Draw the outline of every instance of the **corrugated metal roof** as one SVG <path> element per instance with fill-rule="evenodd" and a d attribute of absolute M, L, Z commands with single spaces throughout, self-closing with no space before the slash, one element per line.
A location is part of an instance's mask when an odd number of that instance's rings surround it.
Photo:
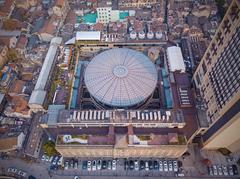
<path fill-rule="evenodd" d="M 58 46 L 61 44 L 62 38 L 58 37 L 52 38 L 50 46 L 44 61 L 41 71 L 36 84 L 34 90 L 31 95 L 29 102 L 29 104 L 43 104 L 43 102 L 45 98 L 46 93 L 45 88 L 45 86 L 49 77 L 49 74 L 53 65 L 54 60 L 57 50 Z"/>
<path fill-rule="evenodd" d="M 185 72 L 185 66 L 181 50 L 181 48 L 176 46 L 171 46 L 173 47 L 168 47 L 167 49 L 167 53 L 169 65 L 170 71 L 175 72 L 173 71 L 180 70 L 181 72 Z"/>
<path fill-rule="evenodd" d="M 76 33 L 76 40 L 96 40 L 100 41 L 101 37 L 101 32 L 99 31 L 80 31 Z"/>
<path fill-rule="evenodd" d="M 89 91 L 94 98 L 105 104 L 118 107 L 125 107 L 135 105 L 143 101 L 151 95 L 155 88 L 157 81 L 157 72 L 154 64 L 150 61 L 148 57 L 141 53 L 137 51 L 129 49 L 120 48 L 108 50 L 94 57 L 87 67 L 85 73 L 85 83 Z"/>

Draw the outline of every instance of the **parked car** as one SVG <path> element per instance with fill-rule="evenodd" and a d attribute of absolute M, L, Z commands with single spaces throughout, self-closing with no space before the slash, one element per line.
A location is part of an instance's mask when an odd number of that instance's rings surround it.
<path fill-rule="evenodd" d="M 91 161 L 88 161 L 87 164 L 87 170 L 90 171 L 91 171 Z"/>
<path fill-rule="evenodd" d="M 41 160 L 44 161 L 46 160 L 46 155 L 44 155 L 46 154 L 42 155 Z"/>
<path fill-rule="evenodd" d="M 139 161 L 135 160 L 134 163 L 134 168 L 137 172 L 139 169 Z"/>
<path fill-rule="evenodd" d="M 208 169 L 208 174 L 212 176 L 213 176 L 213 168 L 209 166 L 207 167 Z"/>
<path fill-rule="evenodd" d="M 19 172 L 18 170 L 18 175 L 23 176 L 21 177 L 26 177 L 27 173 L 20 170 Z"/>
<path fill-rule="evenodd" d="M 129 162 L 130 161 L 126 160 L 124 162 L 124 169 L 127 170 L 129 169 Z"/>
<path fill-rule="evenodd" d="M 169 171 L 173 171 L 173 166 L 171 161 L 168 161 L 168 165 Z"/>
<path fill-rule="evenodd" d="M 218 173 L 221 177 L 223 174 L 223 173 L 221 165 L 217 165 L 218 171 Z"/>
<path fill-rule="evenodd" d="M 63 156 L 61 156 L 58 161 L 57 163 L 58 165 L 62 165 L 63 160 Z"/>
<path fill-rule="evenodd" d="M 10 167 L 10 169 L 9 167 L 7 171 L 10 173 L 17 173 L 19 171 L 15 168 Z"/>
<path fill-rule="evenodd" d="M 149 170 L 153 170 L 154 166 L 153 167 L 153 162 L 152 161 L 148 161 L 149 166 Z"/>
<path fill-rule="evenodd" d="M 87 161 L 83 161 L 82 165 L 82 169 L 85 170 L 87 169 L 87 166 L 88 162 Z"/>
<path fill-rule="evenodd" d="M 232 165 L 234 175 L 238 175 L 238 170 L 236 165 Z"/>
<path fill-rule="evenodd" d="M 233 168 L 231 165 L 229 166 L 228 167 L 229 175 L 232 176 L 234 175 Z"/>
<path fill-rule="evenodd" d="M 92 163 L 92 169 L 94 172 L 97 168 L 97 165 L 96 160 L 93 160 Z"/>
<path fill-rule="evenodd" d="M 149 169 L 149 165 L 148 161 L 145 161 L 145 170 L 148 171 Z"/>
<path fill-rule="evenodd" d="M 108 159 L 107 166 L 108 170 L 111 170 L 112 168 L 112 162 L 109 160 Z"/>
<path fill-rule="evenodd" d="M 52 155 L 49 160 L 49 161 L 51 164 L 54 158 Z"/>
<path fill-rule="evenodd" d="M 213 167 L 213 173 L 214 175 L 218 175 L 218 173 L 217 166 L 215 165 L 211 166 Z"/>
<path fill-rule="evenodd" d="M 78 169 L 78 161 L 76 159 L 74 162 L 74 169 Z"/>
<path fill-rule="evenodd" d="M 176 172 L 178 171 L 178 163 L 175 159 L 173 162 L 173 171 Z"/>
<path fill-rule="evenodd" d="M 68 169 L 69 167 L 69 162 L 67 161 L 65 161 L 64 165 L 64 169 Z"/>
<path fill-rule="evenodd" d="M 46 155 L 45 161 L 48 162 L 50 161 L 50 157 Z"/>
<path fill-rule="evenodd" d="M 112 160 L 112 170 L 116 170 L 117 166 L 117 164 L 116 160 Z"/>
<path fill-rule="evenodd" d="M 166 159 L 164 162 L 163 160 L 164 171 L 167 172 L 168 170 L 168 165 Z"/>
<path fill-rule="evenodd" d="M 163 162 L 161 161 L 159 161 L 159 171 L 161 171 L 162 173 L 163 169 Z"/>
<path fill-rule="evenodd" d="M 101 160 L 97 160 L 97 169 L 100 170 L 102 169 L 102 161 Z"/>
<path fill-rule="evenodd" d="M 144 170 L 145 168 L 145 162 L 141 160 L 140 163 L 140 170 Z"/>
<path fill-rule="evenodd" d="M 54 157 L 54 158 L 52 162 L 53 165 L 56 165 L 58 160 L 59 160 L 59 157 L 58 156 Z"/>
<path fill-rule="evenodd" d="M 129 169 L 132 170 L 134 169 L 134 161 L 130 160 L 129 163 Z"/>
<path fill-rule="evenodd" d="M 72 158 L 69 163 L 71 168 L 74 168 L 74 160 Z"/>
<path fill-rule="evenodd" d="M 228 170 L 226 166 L 224 165 L 222 165 L 222 169 L 224 176 L 228 176 Z"/>
<path fill-rule="evenodd" d="M 106 169 L 107 167 L 107 162 L 108 161 L 104 160 L 102 162 L 102 169 Z"/>

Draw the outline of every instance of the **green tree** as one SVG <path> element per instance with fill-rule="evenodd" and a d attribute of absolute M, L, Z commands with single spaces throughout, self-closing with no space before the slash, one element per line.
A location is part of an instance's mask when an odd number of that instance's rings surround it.
<path fill-rule="evenodd" d="M 56 155 L 58 154 L 57 150 L 55 148 L 55 143 L 52 141 L 48 141 L 43 145 L 43 149 L 45 153 L 49 156 Z"/>

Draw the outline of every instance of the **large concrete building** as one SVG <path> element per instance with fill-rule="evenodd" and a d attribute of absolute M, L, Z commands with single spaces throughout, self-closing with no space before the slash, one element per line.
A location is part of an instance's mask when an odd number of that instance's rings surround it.
<path fill-rule="evenodd" d="M 194 79 L 197 89 L 199 89 L 206 105 L 207 119 L 209 126 L 202 135 L 203 143 L 205 149 L 213 149 L 226 148 L 233 152 L 240 150 L 240 138 L 239 134 L 240 122 L 240 70 L 240 29 L 240 0 L 233 0 L 222 21 L 216 33 L 204 55 L 194 75 Z"/>

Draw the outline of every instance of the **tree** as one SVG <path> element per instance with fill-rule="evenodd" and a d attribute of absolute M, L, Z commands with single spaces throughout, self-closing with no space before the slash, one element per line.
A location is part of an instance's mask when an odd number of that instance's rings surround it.
<path fill-rule="evenodd" d="M 57 150 L 55 148 L 55 143 L 52 141 L 48 141 L 43 145 L 43 149 L 45 153 L 49 156 L 56 155 L 58 154 Z"/>

